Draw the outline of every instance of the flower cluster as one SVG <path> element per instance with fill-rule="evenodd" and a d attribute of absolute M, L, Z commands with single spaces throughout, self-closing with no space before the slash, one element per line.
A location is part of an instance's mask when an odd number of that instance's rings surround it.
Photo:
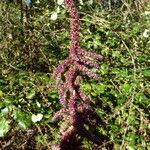
<path fill-rule="evenodd" d="M 81 89 L 79 83 L 76 82 L 78 77 L 82 78 L 86 75 L 95 79 L 99 81 L 99 76 L 90 69 L 94 68 L 99 68 L 99 64 L 94 61 L 91 61 L 91 58 L 100 61 L 104 58 L 100 55 L 95 53 L 85 51 L 79 47 L 79 32 L 80 26 L 79 15 L 77 9 L 75 5 L 74 0 L 65 0 L 65 3 L 70 13 L 71 19 L 71 41 L 70 56 L 59 65 L 54 72 L 53 75 L 56 79 L 56 82 L 59 89 L 59 98 L 63 108 L 59 111 L 53 116 L 53 121 L 56 121 L 61 118 L 63 122 L 60 128 L 60 132 L 62 136 L 61 140 L 60 145 L 54 146 L 54 149 L 61 150 L 79 150 L 81 146 L 82 142 L 82 138 L 86 138 L 96 144 L 101 144 L 102 141 L 108 140 L 106 136 L 100 135 L 102 140 L 99 140 L 98 135 L 93 134 L 85 128 L 85 125 L 92 127 L 96 125 L 102 124 L 102 122 L 98 115 L 93 111 L 91 107 L 92 103 L 90 99 Z M 83 137 L 78 139 L 77 136 Z"/>
<path fill-rule="evenodd" d="M 80 23 L 79 16 L 77 9 L 75 5 L 74 0 L 65 0 L 65 3 L 68 8 L 69 12 L 70 12 L 71 20 L 71 39 L 72 47 L 76 48 L 79 47 L 79 41 L 78 36 L 80 27 Z M 74 53 L 74 49 L 72 49 L 73 54 Z"/>

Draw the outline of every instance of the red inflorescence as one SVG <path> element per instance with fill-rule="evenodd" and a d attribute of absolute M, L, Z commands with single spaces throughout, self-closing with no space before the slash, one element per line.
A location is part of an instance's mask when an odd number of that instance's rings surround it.
<path fill-rule="evenodd" d="M 96 62 L 89 60 L 92 58 L 97 60 L 101 60 L 104 58 L 100 55 L 95 53 L 89 52 L 86 51 L 80 48 L 79 43 L 79 34 L 80 24 L 79 15 L 77 9 L 75 5 L 74 0 L 65 0 L 65 4 L 67 7 L 69 11 L 71 18 L 71 41 L 70 56 L 63 62 L 58 66 L 53 74 L 53 75 L 56 79 L 57 85 L 59 89 L 59 95 L 60 103 L 62 104 L 63 108 L 53 116 L 53 121 L 58 120 L 58 118 L 64 118 L 64 123 L 66 120 L 68 127 L 68 129 L 62 134 L 62 138 L 59 146 L 56 147 L 61 150 L 67 150 L 66 146 L 69 150 L 73 149 L 77 149 L 81 146 L 81 142 L 75 137 L 78 135 L 84 137 L 84 136 L 90 140 L 96 143 L 100 143 L 98 141 L 98 137 L 97 137 L 89 132 L 84 126 L 84 124 L 91 126 L 92 124 L 89 119 L 92 116 L 97 122 L 98 118 L 90 109 L 90 103 L 91 103 L 90 99 L 80 88 L 79 83 L 75 83 L 78 76 L 82 77 L 86 74 L 90 77 L 97 79 L 95 80 L 100 80 L 97 74 L 91 70 L 92 67 L 99 68 L 99 66 Z M 67 115 L 68 119 L 65 119 Z M 71 147 L 74 145 L 74 148 Z M 73 128 L 69 128 L 70 126 Z"/>

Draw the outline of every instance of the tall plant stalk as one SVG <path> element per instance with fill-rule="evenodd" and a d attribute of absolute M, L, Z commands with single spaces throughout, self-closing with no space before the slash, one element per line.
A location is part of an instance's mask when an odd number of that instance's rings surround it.
<path fill-rule="evenodd" d="M 54 145 L 55 149 L 64 150 L 77 150 L 81 148 L 82 144 L 82 140 L 84 137 L 96 144 L 101 144 L 105 140 L 107 140 L 107 137 L 102 135 L 96 135 L 90 132 L 85 126 L 93 127 L 97 125 L 102 123 L 102 121 L 98 115 L 94 112 L 91 106 L 92 103 L 89 97 L 84 93 L 80 87 L 80 83 L 77 83 L 76 81 L 78 77 L 82 78 L 86 75 L 95 79 L 99 81 L 99 76 L 91 70 L 94 67 L 99 69 L 99 65 L 95 62 L 90 60 L 91 57 L 97 60 L 102 60 L 103 58 L 101 55 L 83 50 L 80 46 L 79 41 L 79 37 L 80 23 L 79 14 L 75 4 L 74 0 L 65 0 L 65 4 L 69 12 L 71 17 L 70 24 L 71 28 L 70 33 L 71 43 L 70 52 L 70 56 L 59 65 L 54 72 L 53 75 L 56 79 L 56 81 L 59 91 L 59 97 L 61 105 L 64 107 L 53 116 L 53 122 L 61 118 L 62 118 L 63 122 L 60 128 L 60 132 L 62 136 L 61 140 L 59 145 L 55 146 Z M 101 141 L 99 137 L 99 136 L 101 136 Z"/>

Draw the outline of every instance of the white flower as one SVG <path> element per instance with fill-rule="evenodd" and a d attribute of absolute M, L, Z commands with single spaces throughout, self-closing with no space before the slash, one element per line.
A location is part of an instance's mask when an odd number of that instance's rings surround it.
<path fill-rule="evenodd" d="M 31 118 L 32 122 L 36 123 L 37 122 L 42 120 L 43 116 L 43 114 L 40 114 L 40 113 L 36 115 L 34 114 L 33 113 Z"/>
<path fill-rule="evenodd" d="M 64 2 L 64 0 L 57 0 L 57 4 L 60 5 L 62 5 Z"/>
<path fill-rule="evenodd" d="M 57 12 L 54 12 L 51 16 L 51 20 L 56 20 L 57 18 Z"/>
<path fill-rule="evenodd" d="M 145 11 L 145 13 L 144 11 L 145 15 L 150 15 L 150 11 Z"/>
<path fill-rule="evenodd" d="M 145 29 L 143 33 L 143 37 L 148 38 L 150 36 L 148 34 L 149 30 L 147 29 Z"/>

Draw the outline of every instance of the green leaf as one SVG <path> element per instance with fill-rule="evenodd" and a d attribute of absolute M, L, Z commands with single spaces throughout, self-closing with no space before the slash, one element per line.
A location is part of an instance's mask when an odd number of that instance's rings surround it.
<path fill-rule="evenodd" d="M 25 122 L 21 120 L 18 120 L 18 124 L 21 129 L 26 130 L 27 128 L 27 126 Z"/>
<path fill-rule="evenodd" d="M 0 90 L 0 97 L 3 97 L 4 93 Z"/>
<path fill-rule="evenodd" d="M 94 85 L 94 92 L 98 93 L 96 94 L 104 93 L 105 89 L 106 89 L 106 85 L 105 85 L 101 83 L 102 84 L 98 84 Z M 93 85 L 92 86 L 93 88 Z"/>
<path fill-rule="evenodd" d="M 8 114 L 9 110 L 8 107 L 5 107 L 5 108 L 1 110 L 1 114 L 2 116 Z"/>
<path fill-rule="evenodd" d="M 19 110 L 16 110 L 12 113 L 14 113 L 14 118 L 18 123 L 19 127 L 24 130 L 28 128 L 27 127 L 31 124 L 31 115 L 29 114 L 25 114 L 27 113 L 22 112 L 18 109 Z"/>
<path fill-rule="evenodd" d="M 58 93 L 56 92 L 52 92 L 48 94 L 49 97 L 53 99 L 58 99 Z"/>
<path fill-rule="evenodd" d="M 33 99 L 36 94 L 35 90 L 33 88 L 31 91 L 30 90 L 28 94 L 27 92 L 26 98 L 29 99 Z"/>
<path fill-rule="evenodd" d="M 150 77 L 150 70 L 144 70 L 142 73 L 144 76 L 149 77 Z"/>
<path fill-rule="evenodd" d="M 125 92 L 126 96 L 128 93 L 129 95 L 132 90 L 132 85 L 125 83 L 126 84 L 122 84 L 121 87 L 122 91 Z"/>
<path fill-rule="evenodd" d="M 43 144 L 41 145 L 46 144 L 45 141 L 46 143 L 46 138 L 48 138 L 44 135 L 45 136 L 41 135 L 37 135 L 35 139 L 38 144 Z"/>
<path fill-rule="evenodd" d="M 101 66 L 101 70 L 102 74 L 107 74 L 108 72 L 109 66 L 106 64 L 104 64 Z"/>
<path fill-rule="evenodd" d="M 128 150 L 135 150 L 135 148 L 131 146 L 128 146 Z"/>
<path fill-rule="evenodd" d="M 138 149 L 136 150 L 145 150 L 144 147 L 138 147 Z"/>
<path fill-rule="evenodd" d="M 135 114 L 132 114 L 128 116 L 127 123 L 128 121 L 130 125 L 131 124 L 135 123 L 136 117 L 135 119 Z"/>
<path fill-rule="evenodd" d="M 136 101 L 141 104 L 144 105 L 148 105 L 150 100 L 147 98 L 143 92 L 139 93 L 136 95 Z"/>
<path fill-rule="evenodd" d="M 85 82 L 82 86 L 82 89 L 87 92 L 90 92 L 91 91 L 91 87 L 90 84 L 86 83 Z"/>
<path fill-rule="evenodd" d="M 15 100 L 11 97 L 5 97 L 4 99 L 4 103 L 7 107 L 8 106 L 14 103 Z"/>
<path fill-rule="evenodd" d="M 9 126 L 10 121 L 6 120 L 5 118 L 1 118 L 0 121 L 0 137 L 3 137 L 9 130 L 10 128 L 10 124 Z"/>
<path fill-rule="evenodd" d="M 112 56 L 118 58 L 122 55 L 121 54 L 120 51 L 113 51 Z"/>

